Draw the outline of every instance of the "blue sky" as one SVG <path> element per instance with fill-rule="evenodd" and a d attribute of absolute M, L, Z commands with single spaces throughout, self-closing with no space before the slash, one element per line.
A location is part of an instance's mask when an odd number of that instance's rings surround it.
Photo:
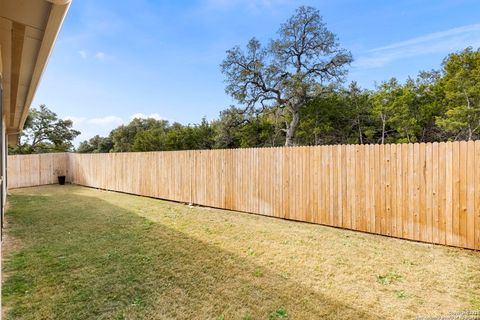
<path fill-rule="evenodd" d="M 326 0 L 308 1 L 272 0 L 179 0 L 175 1 L 151 0 L 74 0 L 36 94 L 33 105 L 45 104 L 63 118 L 70 118 L 82 133 L 77 142 L 98 134 L 107 135 L 111 129 L 130 120 L 134 116 L 149 116 L 185 123 L 197 123 L 205 115 L 209 120 L 217 117 L 220 110 L 234 103 L 224 92 L 223 77 L 218 66 L 225 56 L 225 51 L 236 45 L 244 45 L 253 36 L 265 41 L 274 37 L 279 25 L 289 17 L 299 5 L 310 5 L 319 9 L 329 29 L 338 35 L 341 45 L 352 52 L 355 61 L 350 68 L 348 79 L 357 81 L 362 87 L 373 88 L 374 84 L 394 76 L 403 81 L 408 75 L 415 76 L 419 70 L 439 68 L 441 61 L 448 53 L 460 50 L 467 46 L 480 47 L 480 0 L 412 0 L 382 1 Z"/>

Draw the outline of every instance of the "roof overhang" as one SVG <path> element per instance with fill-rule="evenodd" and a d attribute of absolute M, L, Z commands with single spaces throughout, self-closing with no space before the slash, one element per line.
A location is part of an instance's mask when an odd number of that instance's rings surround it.
<path fill-rule="evenodd" d="M 62 23 L 70 4 L 70 0 L 0 0 L 0 75 L 3 92 L 2 103 L 6 129 L 10 143 L 15 143 L 28 115 L 29 109 Z"/>

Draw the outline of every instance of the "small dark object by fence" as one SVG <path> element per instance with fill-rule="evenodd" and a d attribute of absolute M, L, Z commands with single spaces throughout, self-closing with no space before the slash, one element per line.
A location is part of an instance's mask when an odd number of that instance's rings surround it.
<path fill-rule="evenodd" d="M 60 185 L 64 185 L 65 184 L 66 176 L 58 176 L 58 182 Z"/>

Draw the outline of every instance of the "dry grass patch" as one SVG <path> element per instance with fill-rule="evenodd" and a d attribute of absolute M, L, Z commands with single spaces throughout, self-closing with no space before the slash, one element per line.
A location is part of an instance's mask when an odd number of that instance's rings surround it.
<path fill-rule="evenodd" d="M 15 190 L 10 199 L 13 205 L 6 216 L 10 222 L 6 233 L 22 243 L 22 247 L 4 251 L 4 270 L 9 276 L 4 285 L 3 301 L 9 308 L 11 318 L 34 319 L 340 319 L 400 319 L 413 318 L 417 315 L 435 314 L 480 308 L 480 253 L 466 250 L 424 244 L 326 227 L 221 210 L 194 207 L 152 199 L 73 186 L 50 186 Z"/>

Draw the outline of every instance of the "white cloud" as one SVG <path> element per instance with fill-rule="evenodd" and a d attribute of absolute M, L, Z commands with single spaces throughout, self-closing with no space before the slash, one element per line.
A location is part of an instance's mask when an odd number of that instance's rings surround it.
<path fill-rule="evenodd" d="M 99 51 L 99 53 L 98 51 L 95 55 L 95 57 L 97 60 L 101 60 L 105 59 L 106 56 L 104 52 Z"/>
<path fill-rule="evenodd" d="M 63 118 L 65 119 L 63 120 L 71 120 L 75 126 L 76 125 L 83 124 L 88 119 L 85 117 L 79 117 L 71 116 L 67 116 Z"/>
<path fill-rule="evenodd" d="M 79 50 L 78 53 L 83 59 L 86 59 L 87 57 L 87 52 L 84 50 Z"/>
<path fill-rule="evenodd" d="M 105 52 L 99 51 L 94 54 L 95 55 L 91 55 L 85 50 L 80 50 L 76 52 L 80 55 L 80 57 L 85 60 L 86 60 L 90 58 L 93 58 L 97 60 L 104 60 L 108 58 L 109 57 Z"/>
<path fill-rule="evenodd" d="M 166 120 L 166 119 L 162 117 L 157 113 L 153 113 L 149 115 L 146 115 L 142 113 L 136 113 L 131 116 L 130 117 L 130 121 L 136 118 L 144 119 L 151 118 L 157 120 Z"/>
<path fill-rule="evenodd" d="M 124 122 L 120 117 L 114 116 L 110 116 L 90 118 L 85 117 L 71 116 L 67 116 L 63 118 L 72 120 L 73 124 L 73 128 L 81 132 L 81 133 L 74 141 L 74 145 L 78 146 L 81 141 L 87 140 L 91 138 L 96 135 L 104 136 L 108 136 L 111 130 L 115 128 L 124 123 Z"/>
<path fill-rule="evenodd" d="M 422 55 L 435 54 L 447 54 L 457 50 L 461 50 L 469 46 L 476 47 L 480 46 L 480 24 L 473 24 L 442 31 L 429 34 L 394 43 L 367 51 L 354 62 L 353 66 L 357 68 L 366 69 L 380 67 L 384 66 L 396 60 L 408 58 Z"/>
<path fill-rule="evenodd" d="M 114 116 L 104 116 L 106 117 L 92 118 L 87 120 L 87 123 L 92 124 L 103 126 L 110 126 L 114 125 L 117 126 L 123 123 L 123 121 L 120 117 Z"/>

